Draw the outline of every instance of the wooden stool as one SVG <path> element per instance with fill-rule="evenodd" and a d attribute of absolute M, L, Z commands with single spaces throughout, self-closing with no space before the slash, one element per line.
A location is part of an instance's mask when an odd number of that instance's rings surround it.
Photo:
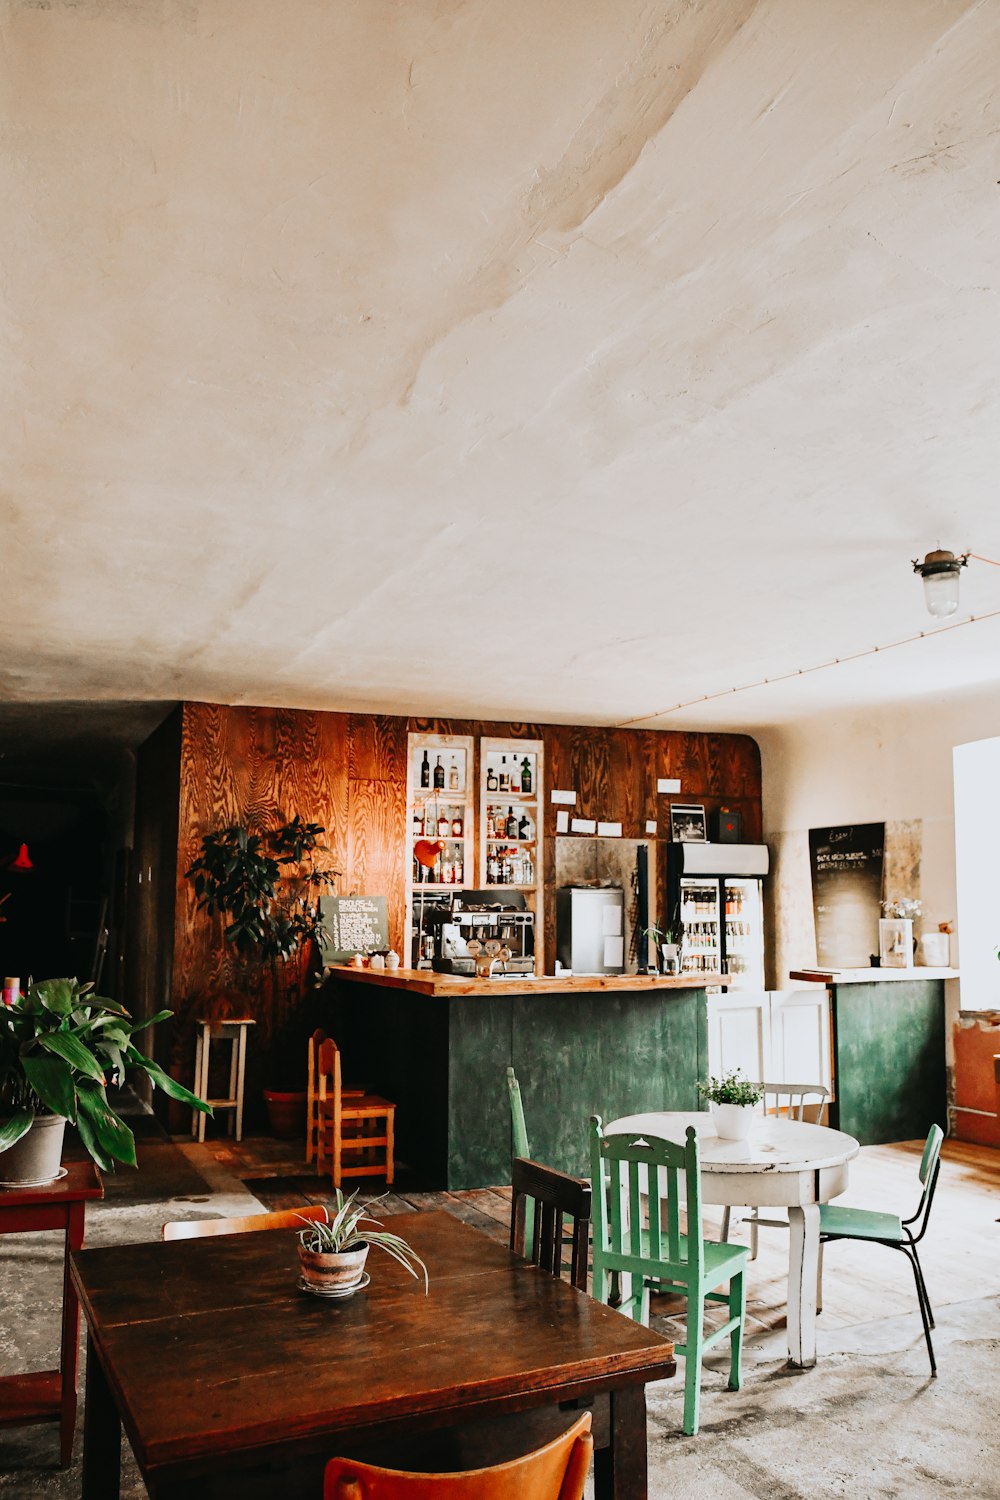
<path fill-rule="evenodd" d="M 196 1045 L 194 1092 L 211 1105 L 215 1111 L 230 1110 L 234 1113 L 227 1124 L 229 1134 L 235 1133 L 236 1142 L 241 1141 L 242 1135 L 247 1027 L 256 1024 L 252 1017 L 213 1021 L 199 1018 Z M 222 1098 L 208 1098 L 211 1042 L 220 1040 L 231 1043 L 229 1086 L 229 1096 Z M 192 1134 L 202 1143 L 205 1138 L 206 1114 L 192 1110 Z"/>
<path fill-rule="evenodd" d="M 317 1171 L 322 1171 L 324 1157 L 329 1150 L 334 1189 L 340 1188 L 343 1176 L 385 1176 L 387 1187 L 392 1185 L 394 1169 L 394 1104 L 376 1095 L 349 1093 L 342 1089 L 340 1052 L 333 1040 L 327 1037 L 320 1045 L 318 1055 L 318 1090 Z"/>

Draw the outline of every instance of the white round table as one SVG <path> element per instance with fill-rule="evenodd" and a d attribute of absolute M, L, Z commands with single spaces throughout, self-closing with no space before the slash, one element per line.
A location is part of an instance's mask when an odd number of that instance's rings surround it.
<path fill-rule="evenodd" d="M 816 1323 L 819 1240 L 819 1206 L 845 1191 L 848 1183 L 848 1163 L 860 1150 L 859 1142 L 847 1134 L 830 1128 L 768 1115 L 755 1118 L 749 1141 L 724 1140 L 716 1135 L 709 1112 L 651 1112 L 624 1117 L 604 1125 L 605 1134 L 642 1133 L 685 1144 L 687 1127 L 693 1125 L 698 1133 L 703 1204 L 723 1206 L 786 1207 L 790 1226 L 787 1315 L 789 1362 L 796 1367 L 810 1367 L 816 1363 Z"/>

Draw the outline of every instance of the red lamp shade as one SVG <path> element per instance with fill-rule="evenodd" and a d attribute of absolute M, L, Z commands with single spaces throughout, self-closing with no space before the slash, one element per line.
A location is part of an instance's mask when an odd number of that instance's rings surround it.
<path fill-rule="evenodd" d="M 413 853 L 418 863 L 426 868 L 432 867 L 438 860 L 445 846 L 443 840 L 430 841 L 422 838 L 415 843 Z"/>
<path fill-rule="evenodd" d="M 18 854 L 12 862 L 11 868 L 22 871 L 29 871 L 34 868 L 33 864 L 29 857 L 27 844 L 23 841 L 20 846 Z"/>

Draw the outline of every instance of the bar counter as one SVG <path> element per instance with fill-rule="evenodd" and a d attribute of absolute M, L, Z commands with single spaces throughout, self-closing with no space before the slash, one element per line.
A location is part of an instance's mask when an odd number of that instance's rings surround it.
<path fill-rule="evenodd" d="M 914 966 L 907 968 L 828 969 L 814 968 L 791 971 L 790 980 L 796 984 L 823 984 L 829 989 L 832 1039 L 832 1066 L 835 1096 L 830 1102 L 830 1124 L 858 1139 L 863 1145 L 924 1139 L 932 1122 L 948 1128 L 945 1038 L 945 980 L 958 977 L 958 970 Z"/>
<path fill-rule="evenodd" d="M 455 1190 L 504 1185 L 510 1182 L 511 1130 L 505 1068 L 513 1065 L 521 1088 L 530 1150 L 538 1160 L 578 1175 L 588 1174 L 587 1123 L 593 1113 L 608 1119 L 649 1110 L 695 1110 L 701 1106 L 696 1083 L 706 1076 L 708 1039 L 706 986 L 726 983 L 722 976 L 570 976 L 481 980 L 405 969 L 382 971 L 337 966 L 327 971 L 327 1026 L 343 1049 L 345 1080 L 356 1081 L 396 1102 L 396 1155 L 410 1168 L 414 1187 Z"/>

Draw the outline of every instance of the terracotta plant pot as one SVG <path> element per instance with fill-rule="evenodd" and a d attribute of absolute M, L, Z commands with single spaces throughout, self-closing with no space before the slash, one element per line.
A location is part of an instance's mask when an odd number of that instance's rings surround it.
<path fill-rule="evenodd" d="M 15 1145 L 0 1153 L 0 1187 L 25 1187 L 47 1185 L 59 1177 L 65 1127 L 67 1123 L 65 1117 L 48 1114 L 39 1114 L 30 1129 Z"/>
<path fill-rule="evenodd" d="M 365 1243 L 350 1250 L 339 1252 L 316 1252 L 306 1249 L 299 1241 L 298 1250 L 301 1272 L 304 1280 L 321 1292 L 346 1291 L 360 1283 L 370 1246 Z"/>
<path fill-rule="evenodd" d="M 307 1096 L 305 1091 L 283 1092 L 264 1089 L 264 1095 L 272 1134 L 277 1137 L 288 1139 L 305 1136 Z"/>
<path fill-rule="evenodd" d="M 755 1107 L 750 1105 L 721 1104 L 711 1101 L 710 1108 L 717 1136 L 722 1139 L 735 1140 L 749 1139 L 755 1114 Z"/>

